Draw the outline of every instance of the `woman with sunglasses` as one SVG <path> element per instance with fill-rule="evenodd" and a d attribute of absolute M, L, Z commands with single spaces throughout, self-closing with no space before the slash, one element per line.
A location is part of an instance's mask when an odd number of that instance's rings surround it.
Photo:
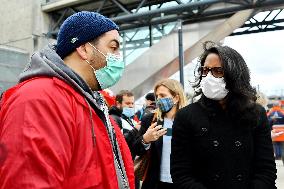
<path fill-rule="evenodd" d="M 270 130 L 264 108 L 256 103 L 256 91 L 250 84 L 250 72 L 244 60 L 240 54 L 232 48 L 225 46 L 219 46 L 208 42 L 203 45 L 205 50 L 200 59 L 200 75 L 197 82 L 196 88 L 201 88 L 201 97 L 198 101 L 187 106 L 179 111 L 176 115 L 173 126 L 171 162 L 171 175 L 174 183 L 178 189 L 276 189 L 275 183 L 276 177 L 276 166 L 274 161 L 272 144 L 270 134 Z"/>
<path fill-rule="evenodd" d="M 171 79 L 163 79 L 156 84 L 154 88 L 154 93 L 156 97 L 156 102 L 158 108 L 155 113 L 150 113 L 144 116 L 141 121 L 141 127 L 139 131 L 139 136 L 135 144 L 134 143 L 136 154 L 141 156 L 146 153 L 149 153 L 149 162 L 147 170 L 144 176 L 144 180 L 142 185 L 142 189 L 174 189 L 170 173 L 170 160 L 171 146 L 172 126 L 175 115 L 177 111 L 186 105 L 186 98 L 183 89 L 181 85 L 178 81 Z"/>

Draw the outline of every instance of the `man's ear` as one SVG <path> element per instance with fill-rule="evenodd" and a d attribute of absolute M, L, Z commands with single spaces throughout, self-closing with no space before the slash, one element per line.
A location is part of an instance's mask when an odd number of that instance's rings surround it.
<path fill-rule="evenodd" d="M 119 109 L 122 105 L 119 101 L 116 101 L 116 105 Z"/>
<path fill-rule="evenodd" d="M 76 50 L 78 54 L 83 60 L 87 60 L 88 58 L 88 52 L 86 48 L 86 45 L 84 44 L 76 48 Z"/>

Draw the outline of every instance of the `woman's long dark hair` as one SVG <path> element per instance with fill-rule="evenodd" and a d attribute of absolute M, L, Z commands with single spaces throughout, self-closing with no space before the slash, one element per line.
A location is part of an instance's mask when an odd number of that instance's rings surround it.
<path fill-rule="evenodd" d="M 255 102 L 257 98 L 256 95 L 256 90 L 251 86 L 250 81 L 250 72 L 248 68 L 246 63 L 241 55 L 235 50 L 227 46 L 223 46 L 217 45 L 211 42 L 204 42 L 204 53 L 200 57 L 199 62 L 200 60 L 200 66 L 203 66 L 205 62 L 207 56 L 212 53 L 217 54 L 220 58 L 224 71 L 224 79 L 226 83 L 226 88 L 229 92 L 226 98 L 226 111 L 234 117 L 238 117 L 247 120 L 251 120 L 252 116 L 256 118 L 257 111 L 255 107 Z M 195 87 L 199 87 L 201 79 L 202 79 L 202 75 L 200 73 L 199 80 Z M 243 112 L 251 112 L 245 114 Z"/>

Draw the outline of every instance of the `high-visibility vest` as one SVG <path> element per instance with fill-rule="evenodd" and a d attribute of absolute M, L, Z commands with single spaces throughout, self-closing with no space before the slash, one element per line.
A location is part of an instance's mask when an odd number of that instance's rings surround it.
<path fill-rule="evenodd" d="M 273 132 L 277 133 L 280 132 L 284 132 L 284 124 L 277 124 L 279 125 L 274 125 L 272 126 L 273 130 Z M 272 138 L 273 141 L 278 142 L 284 141 L 284 133 L 276 137 Z"/>

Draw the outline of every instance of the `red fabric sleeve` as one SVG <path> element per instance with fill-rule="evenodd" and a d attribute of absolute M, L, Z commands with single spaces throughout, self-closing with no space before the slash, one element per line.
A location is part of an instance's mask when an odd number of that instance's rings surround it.
<path fill-rule="evenodd" d="M 62 91 L 50 88 L 42 83 L 37 82 L 32 85 L 24 86 L 11 97 L 6 104 L 2 107 L 1 112 L 0 139 L 2 144 L 4 144 L 8 151 L 8 155 L 6 160 L 0 171 L 0 183 L 1 189 L 8 189 L 19 188 L 23 189 L 55 188 L 61 188 L 62 183 L 66 174 L 71 160 L 72 146 L 72 132 L 70 131 L 73 126 L 72 112 L 66 96 L 62 95 Z M 38 87 L 38 84 L 43 85 L 42 87 Z"/>

